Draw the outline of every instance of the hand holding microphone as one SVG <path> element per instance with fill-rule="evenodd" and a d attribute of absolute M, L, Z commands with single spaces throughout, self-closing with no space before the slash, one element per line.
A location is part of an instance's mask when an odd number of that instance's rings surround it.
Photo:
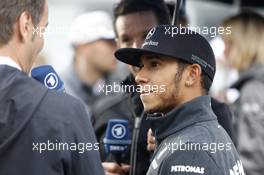
<path fill-rule="evenodd" d="M 152 152 L 156 149 L 156 145 L 155 138 L 151 129 L 149 129 L 147 135 L 147 150 L 151 152 Z"/>
<path fill-rule="evenodd" d="M 103 162 L 102 165 L 105 171 L 106 175 L 118 174 L 119 175 L 124 174 L 129 172 L 130 168 L 130 166 L 122 163 L 120 162 L 123 162 L 123 156 L 124 156 L 129 153 L 129 147 L 131 143 L 129 130 L 128 129 L 128 122 L 127 120 L 113 119 L 108 121 L 107 129 L 106 131 L 106 135 L 104 139 L 104 144 L 106 153 L 111 154 L 115 157 L 116 163 L 112 162 Z"/>
<path fill-rule="evenodd" d="M 123 164 L 119 165 L 117 163 L 113 162 L 103 162 L 102 165 L 104 169 L 106 175 L 122 175 L 128 173 L 130 170 L 130 165 Z"/>

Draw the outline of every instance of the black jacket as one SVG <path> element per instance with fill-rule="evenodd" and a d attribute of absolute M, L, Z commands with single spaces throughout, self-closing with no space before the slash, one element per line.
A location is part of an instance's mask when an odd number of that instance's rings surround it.
<path fill-rule="evenodd" d="M 41 84 L 29 77 L 24 73 L 12 67 L 0 65 L 0 174 L 3 175 L 79 175 L 104 175 L 100 160 L 97 143 L 93 132 L 92 127 L 84 107 L 79 101 L 64 93 L 49 90 Z M 91 150 L 85 149 L 84 144 L 89 146 Z"/>
<path fill-rule="evenodd" d="M 227 133 L 219 124 L 210 104 L 211 102 L 209 96 L 201 96 L 190 101 L 174 109 L 168 113 L 162 116 L 158 114 L 147 116 L 157 141 L 157 148 L 154 154 L 152 162 L 147 174 L 148 175 L 166 175 L 175 174 L 179 175 L 192 174 L 217 175 L 237 174 L 244 175 L 244 172 L 241 160 L 240 160 L 236 149 Z"/>

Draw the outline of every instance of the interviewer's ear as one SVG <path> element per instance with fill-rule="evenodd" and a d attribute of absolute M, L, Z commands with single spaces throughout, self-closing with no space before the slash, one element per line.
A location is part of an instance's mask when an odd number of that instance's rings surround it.
<path fill-rule="evenodd" d="M 24 42 L 29 39 L 31 39 L 33 28 L 33 24 L 31 14 L 30 16 L 29 12 L 25 11 L 24 12 L 23 11 L 19 17 L 18 22 L 18 33 L 20 37 L 22 42 Z"/>
<path fill-rule="evenodd" d="M 187 67 L 187 77 L 185 82 L 185 86 L 190 87 L 198 83 L 200 83 L 202 71 L 200 65 L 196 64 L 193 64 Z"/>

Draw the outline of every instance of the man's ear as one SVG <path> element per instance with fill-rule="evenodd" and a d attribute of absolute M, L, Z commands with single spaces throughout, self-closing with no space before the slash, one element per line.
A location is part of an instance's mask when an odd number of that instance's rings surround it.
<path fill-rule="evenodd" d="M 24 11 L 19 17 L 18 22 L 18 32 L 19 38 L 20 38 L 22 42 L 24 42 L 29 39 L 31 39 L 33 29 L 33 25 L 31 16 L 28 12 Z"/>
<path fill-rule="evenodd" d="M 197 82 L 200 83 L 202 71 L 200 65 L 196 64 L 191 64 L 193 65 L 188 66 L 188 73 L 187 78 L 185 82 L 185 85 L 188 87 L 190 87 L 196 84 Z"/>

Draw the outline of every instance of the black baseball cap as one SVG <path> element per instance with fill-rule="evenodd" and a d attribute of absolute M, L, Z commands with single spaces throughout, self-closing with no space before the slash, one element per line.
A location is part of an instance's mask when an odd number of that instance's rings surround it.
<path fill-rule="evenodd" d="M 203 72 L 213 81 L 215 73 L 216 68 L 215 57 L 212 49 L 210 45 L 206 39 L 199 34 L 185 27 L 178 27 L 171 25 L 161 25 L 155 27 L 151 29 L 146 38 L 141 48 L 126 48 L 118 49 L 115 53 L 116 58 L 124 63 L 139 67 L 140 67 L 140 59 L 142 55 L 147 54 L 155 54 L 162 55 L 170 57 L 177 59 L 183 60 L 191 64 L 199 64 Z"/>

